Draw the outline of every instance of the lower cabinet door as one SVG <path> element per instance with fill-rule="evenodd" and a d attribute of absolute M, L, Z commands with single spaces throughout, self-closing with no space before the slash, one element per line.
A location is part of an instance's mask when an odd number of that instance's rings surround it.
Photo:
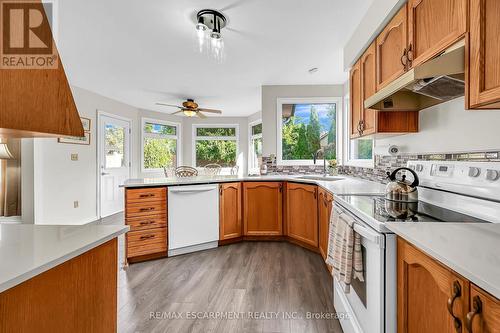
<path fill-rule="evenodd" d="M 282 200 L 283 182 L 245 182 L 243 186 L 243 191 L 244 231 L 244 236 L 278 236 L 283 235 L 282 216 Z"/>
<path fill-rule="evenodd" d="M 398 244 L 398 333 L 405 333 L 432 332 L 449 333 L 466 332 L 464 320 L 469 308 L 469 282 L 415 248 L 399 237 Z"/>
<path fill-rule="evenodd" d="M 237 182 L 238 183 L 225 183 L 220 185 L 220 218 L 219 227 L 220 231 L 219 240 L 226 240 L 243 236 L 242 235 L 242 203 L 241 205 L 242 198 L 241 183 Z"/>
<path fill-rule="evenodd" d="M 499 300 L 483 291 L 475 285 L 471 285 L 470 304 L 470 311 L 467 315 L 466 320 L 466 326 L 468 330 L 468 333 L 500 333 L 500 300 Z"/>
<path fill-rule="evenodd" d="M 329 227 L 331 211 L 333 202 L 333 196 L 323 189 L 321 187 L 318 191 L 318 209 L 319 231 L 319 249 L 323 259 L 326 259 L 328 250 Z"/>
<path fill-rule="evenodd" d="M 318 231 L 318 221 L 317 186 L 291 183 L 287 183 L 286 205 L 287 213 L 287 235 L 292 238 L 312 246 L 314 247 L 318 247 L 318 240 L 319 236 Z"/>

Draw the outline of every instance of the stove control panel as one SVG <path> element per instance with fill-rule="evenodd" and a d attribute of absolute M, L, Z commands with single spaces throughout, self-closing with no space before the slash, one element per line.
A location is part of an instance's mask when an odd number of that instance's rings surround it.
<path fill-rule="evenodd" d="M 500 162 L 474 162 L 452 161 L 408 161 L 407 166 L 416 172 L 419 178 L 421 185 L 430 188 L 445 190 L 456 193 L 466 194 L 467 195 L 500 200 Z"/>

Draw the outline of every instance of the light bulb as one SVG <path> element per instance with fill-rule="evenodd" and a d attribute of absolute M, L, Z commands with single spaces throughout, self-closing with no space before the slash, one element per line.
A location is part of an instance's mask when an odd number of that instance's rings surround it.
<path fill-rule="evenodd" d="M 185 116 L 190 117 L 194 117 L 196 115 L 196 111 L 188 110 L 184 110 L 183 112 Z"/>

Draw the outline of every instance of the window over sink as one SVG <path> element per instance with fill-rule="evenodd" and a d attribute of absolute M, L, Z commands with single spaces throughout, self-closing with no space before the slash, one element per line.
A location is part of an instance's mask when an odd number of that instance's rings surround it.
<path fill-rule="evenodd" d="M 310 165 L 314 164 L 314 156 L 318 150 L 323 149 L 325 153 L 317 155 L 318 159 L 316 164 L 322 164 L 325 157 L 329 161 L 336 160 L 337 156 L 337 117 L 342 105 L 340 98 L 295 98 L 291 99 L 278 99 L 277 118 L 277 163 L 281 165 Z"/>

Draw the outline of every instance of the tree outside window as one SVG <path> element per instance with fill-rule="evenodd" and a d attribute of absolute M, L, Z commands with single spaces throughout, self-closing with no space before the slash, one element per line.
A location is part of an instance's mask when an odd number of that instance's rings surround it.
<path fill-rule="evenodd" d="M 150 120 L 143 120 L 143 170 L 159 170 L 165 167 L 176 167 L 178 164 L 177 151 L 178 153 L 178 140 L 179 124 Z"/>
<path fill-rule="evenodd" d="M 195 135 L 194 141 L 195 153 L 195 167 L 203 167 L 208 164 L 218 164 L 225 168 L 229 168 L 236 165 L 237 157 L 237 126 L 218 126 L 210 127 L 206 125 L 196 125 L 194 133 Z"/>

